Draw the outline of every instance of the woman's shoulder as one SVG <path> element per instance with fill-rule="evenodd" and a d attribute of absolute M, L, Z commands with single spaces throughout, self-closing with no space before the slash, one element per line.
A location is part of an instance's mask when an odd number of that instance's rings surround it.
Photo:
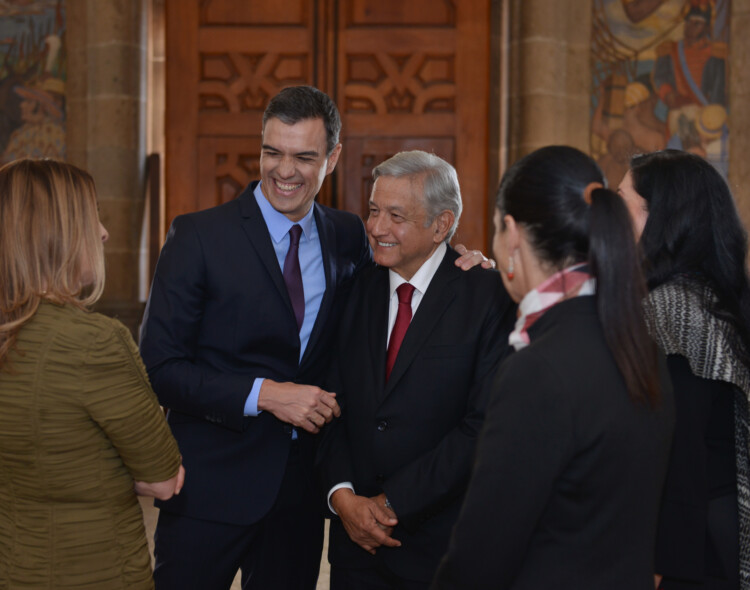
<path fill-rule="evenodd" d="M 65 340 L 96 346 L 102 346 L 109 342 L 115 342 L 130 338 L 129 330 L 119 321 L 99 313 L 79 308 L 70 304 L 59 304 L 48 302 L 42 302 L 30 326 L 37 331 L 42 330 L 50 337 L 59 337 Z"/>

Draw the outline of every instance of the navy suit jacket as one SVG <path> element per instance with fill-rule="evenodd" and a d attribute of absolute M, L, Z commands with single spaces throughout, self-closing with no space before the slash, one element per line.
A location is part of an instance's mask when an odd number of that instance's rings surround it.
<path fill-rule="evenodd" d="M 344 481 L 352 482 L 356 493 L 367 497 L 385 492 L 400 521 L 392 535 L 403 543 L 400 548 L 378 548 L 375 558 L 350 540 L 338 518 L 330 522 L 329 559 L 334 566 L 357 568 L 375 567 L 378 559 L 384 560 L 392 572 L 406 579 L 430 581 L 445 550 L 470 476 L 475 446 L 487 403 L 488 386 L 507 348 L 508 335 L 515 319 L 515 308 L 503 287 L 499 273 L 478 268 L 465 272 L 454 265 L 458 254 L 449 248 L 430 284 L 408 328 L 389 380 L 385 380 L 389 295 L 388 269 L 374 266 L 358 277 L 341 321 L 330 385 L 341 405 L 342 417 L 328 425 L 318 452 L 318 468 L 325 490 Z"/>
<path fill-rule="evenodd" d="M 217 207 L 177 217 L 172 224 L 158 262 L 141 332 L 141 352 L 159 402 L 169 409 L 168 420 L 181 451 L 187 474 L 182 494 L 157 505 L 169 511 L 211 521 L 250 525 L 267 514 L 279 490 L 291 442 L 291 427 L 265 411 L 257 417 L 244 417 L 244 404 L 256 377 L 321 386 L 330 361 L 330 340 L 335 332 L 342 299 L 346 299 L 355 272 L 372 261 L 362 221 L 356 215 L 313 204 L 324 262 L 326 289 L 303 359 L 299 360 L 300 342 L 295 317 L 271 239 L 253 193 L 256 183 L 249 185 L 237 199 Z M 300 446 L 312 458 L 313 437 L 300 431 Z"/>

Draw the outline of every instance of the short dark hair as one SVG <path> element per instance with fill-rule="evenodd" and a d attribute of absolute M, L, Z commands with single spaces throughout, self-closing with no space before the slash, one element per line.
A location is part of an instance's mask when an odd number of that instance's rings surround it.
<path fill-rule="evenodd" d="M 525 229 L 536 256 L 550 268 L 560 270 L 575 263 L 588 262 L 591 274 L 597 279 L 597 305 L 607 344 L 623 377 L 629 393 L 634 400 L 644 400 L 654 407 L 660 398 L 656 348 L 649 336 L 642 314 L 642 301 L 646 292 L 630 218 L 626 207 L 618 195 L 604 187 L 605 180 L 601 170 L 591 157 L 574 148 L 566 146 L 549 146 L 534 151 L 513 164 L 503 176 L 498 191 L 496 206 L 502 217 L 507 214 L 513 217 L 516 223 Z M 584 200 L 584 194 L 591 183 L 600 183 L 602 187 L 591 190 L 591 205 Z"/>
<path fill-rule="evenodd" d="M 326 156 L 330 155 L 339 141 L 341 126 L 341 120 L 339 112 L 333 100 L 325 93 L 311 86 L 291 86 L 283 89 L 270 100 L 264 112 L 262 121 L 264 130 L 267 121 L 271 118 L 276 118 L 289 126 L 303 120 L 321 118 L 323 121 L 326 132 Z"/>

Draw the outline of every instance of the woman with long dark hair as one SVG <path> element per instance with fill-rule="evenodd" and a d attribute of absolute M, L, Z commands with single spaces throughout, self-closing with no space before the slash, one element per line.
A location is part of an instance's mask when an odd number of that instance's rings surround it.
<path fill-rule="evenodd" d="M 719 173 L 704 159 L 685 152 L 670 150 L 635 157 L 618 191 L 628 205 L 643 255 L 649 291 L 645 308 L 648 328 L 659 347 L 668 355 L 667 360 L 674 388 L 677 421 L 659 520 L 655 570 L 664 590 L 750 588 L 750 539 L 740 537 L 740 529 L 750 534 L 750 489 L 748 457 L 748 396 L 750 392 L 750 290 L 746 269 L 747 239 L 728 186 Z"/>
<path fill-rule="evenodd" d="M 519 303 L 520 316 L 510 340 L 517 350 L 499 369 L 479 445 L 474 474 L 448 550 L 434 582 L 434 588 L 500 588 L 504 589 L 595 588 L 642 590 L 653 588 L 653 552 L 658 503 L 667 462 L 673 422 L 673 402 L 664 364 L 647 334 L 640 305 L 646 293 L 627 209 L 616 194 L 603 188 L 603 175 L 593 159 L 571 147 L 555 146 L 539 149 L 515 163 L 504 175 L 497 195 L 493 249 L 508 293 Z"/>

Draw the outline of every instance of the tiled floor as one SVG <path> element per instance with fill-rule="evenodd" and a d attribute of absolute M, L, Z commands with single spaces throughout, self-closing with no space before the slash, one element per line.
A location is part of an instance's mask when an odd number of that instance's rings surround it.
<path fill-rule="evenodd" d="M 154 508 L 152 499 L 141 497 L 140 500 L 144 515 L 144 520 L 150 549 L 153 557 L 153 535 L 158 515 L 158 509 Z M 317 586 L 317 590 L 329 590 L 329 584 L 330 566 L 325 556 L 327 553 L 327 547 L 328 531 L 326 526 L 325 546 L 324 547 L 323 558 L 321 562 L 321 568 L 320 575 Z M 230 590 L 241 590 L 238 574 Z"/>

